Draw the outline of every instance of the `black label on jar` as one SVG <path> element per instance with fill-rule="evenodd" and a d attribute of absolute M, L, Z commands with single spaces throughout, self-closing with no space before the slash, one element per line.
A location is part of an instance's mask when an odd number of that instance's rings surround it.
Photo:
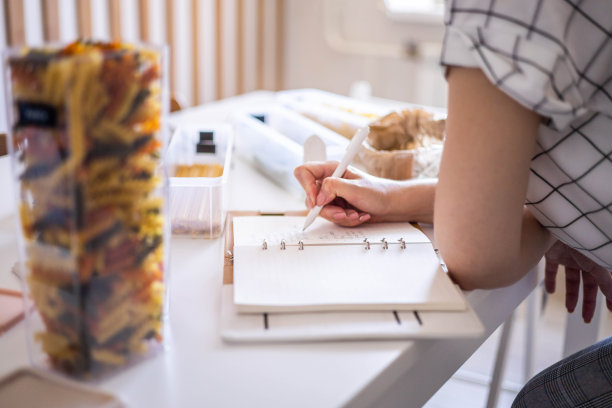
<path fill-rule="evenodd" d="M 18 101 L 17 103 L 18 117 L 17 126 L 28 126 L 30 125 L 44 127 L 55 127 L 57 123 L 57 113 L 55 107 L 46 104 Z"/>

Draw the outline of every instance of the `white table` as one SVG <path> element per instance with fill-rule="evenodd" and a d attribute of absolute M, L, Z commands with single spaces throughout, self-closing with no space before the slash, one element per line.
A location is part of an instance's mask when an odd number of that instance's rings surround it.
<path fill-rule="evenodd" d="M 167 350 L 101 382 L 98 386 L 117 395 L 130 407 L 321 407 L 353 406 L 358 407 L 417 407 L 423 405 L 435 392 L 509 315 L 534 288 L 538 280 L 535 271 L 529 274 L 516 284 L 504 289 L 471 292 L 467 297 L 485 325 L 486 333 L 482 338 L 457 340 L 347 342 L 253 345 L 229 345 L 222 342 L 218 330 L 222 276 L 222 239 L 213 240 L 173 238 L 171 250 L 170 331 Z M 273 211 L 304 208 L 300 199 L 291 195 L 255 172 L 249 165 L 237 159 L 231 174 L 231 209 Z M 24 324 L 20 323 L 0 338 L 0 376 L 28 363 L 25 342 Z M 0 287 L 19 288 L 17 282 L 8 269 L 17 260 L 13 217 L 0 219 Z M 224 118 L 218 114 L 239 103 L 239 99 L 183 112 L 173 120 L 202 120 L 207 117 Z M 270 96 L 264 93 L 251 96 L 248 103 Z"/>

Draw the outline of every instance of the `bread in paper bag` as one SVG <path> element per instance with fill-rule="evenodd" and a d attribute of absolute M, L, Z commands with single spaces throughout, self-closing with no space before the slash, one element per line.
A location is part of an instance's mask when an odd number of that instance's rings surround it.
<path fill-rule="evenodd" d="M 435 120 L 433 114 L 420 109 L 410 109 L 397 112 L 393 112 L 369 124 L 370 131 L 367 139 L 357 156 L 355 164 L 374 176 L 399 180 L 417 177 L 433 177 L 437 176 L 444 134 L 445 120 Z"/>

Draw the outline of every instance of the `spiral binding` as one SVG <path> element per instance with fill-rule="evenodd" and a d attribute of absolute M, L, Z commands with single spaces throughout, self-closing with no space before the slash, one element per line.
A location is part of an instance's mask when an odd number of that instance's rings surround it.
<path fill-rule="evenodd" d="M 400 249 L 406 249 L 408 243 L 402 238 L 400 238 L 396 241 L 389 241 L 385 238 L 383 238 L 379 241 L 370 241 L 367 237 L 361 242 L 335 243 L 305 243 L 301 240 L 294 244 L 288 243 L 283 239 L 280 243 L 280 250 L 287 250 L 288 247 L 296 247 L 300 250 L 304 250 L 305 246 L 345 246 L 350 245 L 359 246 L 363 246 L 365 250 L 370 250 L 372 246 L 381 246 L 383 250 L 388 250 L 391 245 L 399 245 Z M 269 247 L 268 242 L 264 239 L 262 243 L 262 250 L 267 250 Z"/>

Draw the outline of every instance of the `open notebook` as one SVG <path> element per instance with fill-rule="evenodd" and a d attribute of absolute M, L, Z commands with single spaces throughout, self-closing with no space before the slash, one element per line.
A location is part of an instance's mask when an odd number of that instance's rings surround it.
<path fill-rule="evenodd" d="M 463 294 L 458 290 L 444 271 L 429 239 L 419 230 L 409 223 L 368 224 L 355 228 L 342 228 L 319 217 L 306 232 L 301 232 L 305 217 L 272 217 L 252 216 L 233 218 L 234 303 L 238 313 L 333 311 L 374 311 L 378 310 L 461 311 L 467 308 Z"/>

